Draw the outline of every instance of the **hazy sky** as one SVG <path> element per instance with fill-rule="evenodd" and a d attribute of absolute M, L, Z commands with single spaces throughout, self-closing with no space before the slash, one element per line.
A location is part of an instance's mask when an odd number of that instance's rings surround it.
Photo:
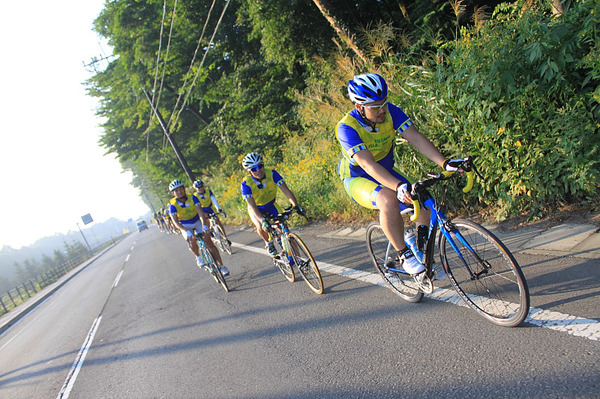
<path fill-rule="evenodd" d="M 0 226 L 0 246 L 9 245 L 15 248 L 30 244 L 42 237 L 77 229 L 76 223 L 83 227 L 80 217 L 90 212 L 96 223 L 115 217 L 124 220 L 137 218 L 150 210 L 139 198 L 139 191 L 130 185 L 131 173 L 123 173 L 117 160 L 112 155 L 104 156 L 105 150 L 97 145 L 101 132 L 99 119 L 95 116 L 96 100 L 87 96 L 83 83 L 90 75 L 84 66 L 93 58 L 111 50 L 104 44 L 101 48 L 97 35 L 91 30 L 93 22 L 105 3 L 101 0 L 13 1 L 4 0 L 1 5 L 3 19 L 0 27 L 0 206 L 3 216 Z"/>

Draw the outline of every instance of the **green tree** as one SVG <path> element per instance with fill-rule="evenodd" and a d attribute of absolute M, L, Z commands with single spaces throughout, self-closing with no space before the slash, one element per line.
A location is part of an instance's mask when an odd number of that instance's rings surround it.
<path fill-rule="evenodd" d="M 67 258 L 65 256 L 63 252 L 58 249 L 55 249 L 53 253 L 53 263 L 58 266 L 60 266 L 66 263 Z"/>
<path fill-rule="evenodd" d="M 26 281 L 27 281 L 28 277 L 27 271 L 23 269 L 19 263 L 15 261 L 13 266 L 14 266 L 17 284 L 17 285 L 21 284 Z"/>

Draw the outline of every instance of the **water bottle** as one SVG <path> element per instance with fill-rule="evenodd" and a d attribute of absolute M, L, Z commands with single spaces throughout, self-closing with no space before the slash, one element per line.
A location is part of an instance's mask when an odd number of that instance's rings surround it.
<path fill-rule="evenodd" d="M 405 242 L 407 245 L 411 250 L 419 262 L 423 263 L 424 256 L 422 252 L 418 249 L 417 244 L 417 239 L 413 228 L 410 229 L 406 229 L 404 237 Z"/>

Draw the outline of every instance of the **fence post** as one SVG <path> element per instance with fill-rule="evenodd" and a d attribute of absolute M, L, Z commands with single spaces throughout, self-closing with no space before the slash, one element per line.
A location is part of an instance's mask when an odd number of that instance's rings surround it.
<path fill-rule="evenodd" d="M 8 310 L 2 300 L 2 298 L 0 295 L 0 305 L 1 303 L 3 310 L 4 308 L 5 313 L 8 313 Z"/>
<path fill-rule="evenodd" d="M 20 297 L 23 302 L 25 301 L 25 300 L 18 287 L 15 287 L 16 290 Z"/>
<path fill-rule="evenodd" d="M 7 292 L 7 293 L 12 302 L 14 307 L 16 307 L 17 306 L 14 299 L 10 293 L 10 291 Z"/>
<path fill-rule="evenodd" d="M 34 294 L 38 292 L 34 284 L 33 283 L 31 279 L 29 282 L 34 292 Z"/>

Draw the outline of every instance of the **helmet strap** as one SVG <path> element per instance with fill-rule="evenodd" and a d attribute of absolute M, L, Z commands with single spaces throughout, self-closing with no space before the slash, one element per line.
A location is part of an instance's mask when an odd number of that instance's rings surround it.
<path fill-rule="evenodd" d="M 363 120 L 369 124 L 372 128 L 374 130 L 375 130 L 376 124 L 376 122 L 374 122 L 367 118 L 362 105 L 360 105 L 358 111 Z"/>

